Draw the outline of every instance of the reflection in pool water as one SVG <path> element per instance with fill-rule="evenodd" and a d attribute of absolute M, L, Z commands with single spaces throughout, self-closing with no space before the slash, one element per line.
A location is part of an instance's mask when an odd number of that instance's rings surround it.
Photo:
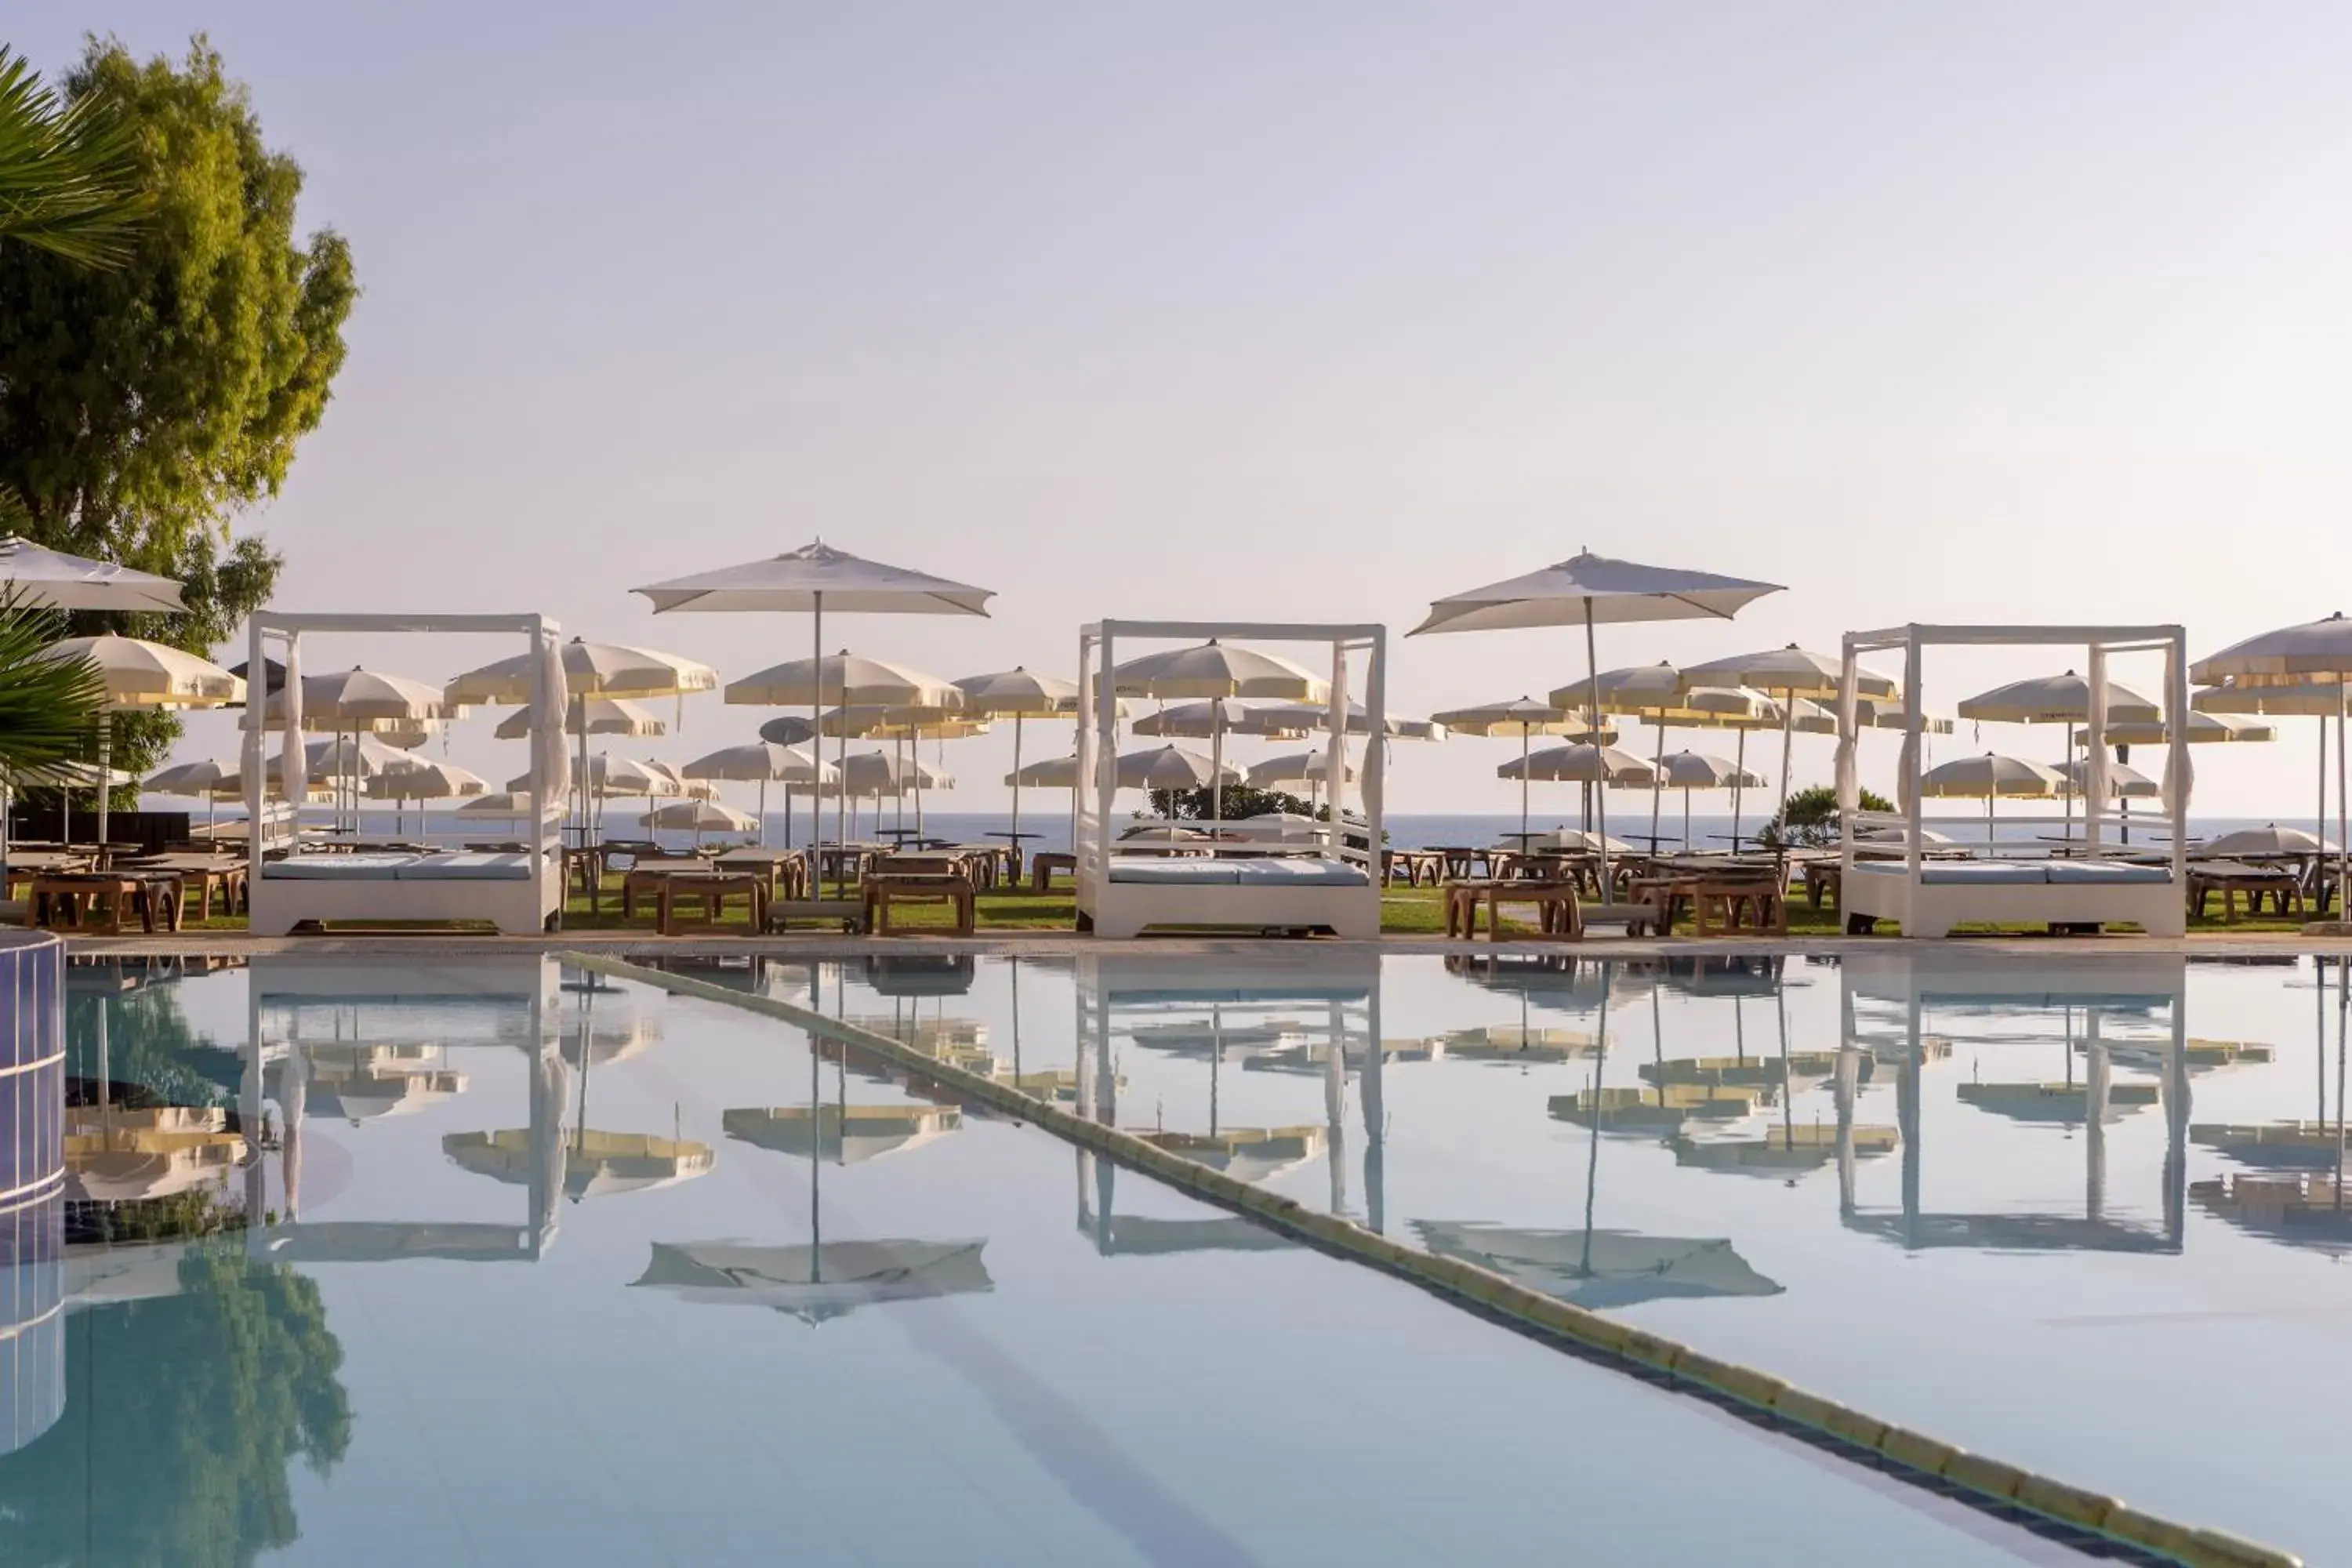
<path fill-rule="evenodd" d="M 1599 1561 L 1772 1559 L 1771 1542 L 1804 1542 L 1804 1561 L 1976 1561 L 2018 1545 L 1984 1520 L 1958 1531 L 1918 1494 L 1885 1489 L 1307 1250 L 796 1029 L 521 955 L 422 963 L 297 955 L 207 975 L 93 965 L 74 1000 L 70 1109 L 80 1235 L 143 1238 L 66 1249 L 56 1393 L 1 1477 L 0 1560 L 110 1563 L 192 1531 L 230 1561 L 713 1561 L 771 1553 L 784 1530 L 802 1561 L 1454 1561 L 1553 1552 L 1562 1508 Z M 1856 962 L 1390 958 L 1311 947 L 1231 962 L 1125 955 L 1024 961 L 702 963 L 697 973 L 846 1018 L 1310 1203 L 1997 1455 L 2327 1558 L 2352 1550 L 2292 1412 L 2340 1374 L 2343 1115 L 2341 972 L 2190 964 L 2110 952 L 2039 963 L 1894 950 Z M 1712 1510 L 1681 1508 L 1693 1472 L 1707 1474 Z"/>

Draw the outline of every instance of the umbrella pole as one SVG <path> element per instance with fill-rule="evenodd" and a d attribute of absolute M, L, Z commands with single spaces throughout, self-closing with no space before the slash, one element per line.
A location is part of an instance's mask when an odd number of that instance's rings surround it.
<path fill-rule="evenodd" d="M 1599 847 L 1599 888 L 1601 902 L 1607 904 L 1614 900 L 1609 858 L 1605 800 L 1606 787 L 1606 763 L 1599 731 L 1601 712 L 1592 599 L 1589 595 L 1584 600 L 1591 711 L 1596 729 L 1594 746 L 1597 760 L 1603 764 L 1597 770 L 1592 794 Z"/>
<path fill-rule="evenodd" d="M 1012 872 L 1017 880 L 1021 864 L 1019 826 L 1021 782 L 1020 777 L 1023 733 L 1023 715 L 1017 712 L 1014 716 L 1013 755 L 1013 782 L 1012 793 L 1011 830 L 1007 840 L 1012 849 Z"/>
<path fill-rule="evenodd" d="M 1661 801 L 1663 786 L 1663 761 L 1666 730 L 1662 710 L 1659 717 L 1657 738 L 1654 752 L 1653 786 L 1653 807 L 1648 842 L 1653 857 L 1658 852 Z"/>
<path fill-rule="evenodd" d="M 2072 804 L 2075 794 L 2083 793 L 2086 801 L 2086 829 L 2088 817 L 2094 807 L 2088 801 L 2089 771 L 2085 757 L 2074 791 L 2062 791 L 2062 845 L 2072 845 Z M 2066 723 L 2064 749 L 2061 765 L 2074 763 L 2074 726 L 2071 721 Z"/>
<path fill-rule="evenodd" d="M 1747 728 L 1743 727 L 1738 731 L 1735 779 L 1732 787 L 1733 819 L 1731 841 L 1733 853 L 1738 851 L 1741 822 L 1745 773 L 1744 759 Z"/>
<path fill-rule="evenodd" d="M 1529 773 L 1528 769 L 1529 749 L 1529 729 L 1522 722 L 1522 771 L 1520 775 L 1521 790 L 1521 829 L 1517 847 L 1524 851 L 1528 847 Z"/>
<path fill-rule="evenodd" d="M 1691 849 L 1691 790 L 1686 786 L 1683 791 L 1685 801 L 1683 818 L 1682 846 L 1685 853 L 1689 853 Z"/>
<path fill-rule="evenodd" d="M 1784 689 L 1782 693 L 1783 715 L 1783 746 L 1779 812 L 1781 842 L 1785 846 L 1788 840 L 1788 826 L 1786 813 L 1790 791 L 1793 735 L 1793 708 L 1795 698 L 1793 690 Z"/>
<path fill-rule="evenodd" d="M 1222 823 L 1223 765 L 1222 761 L 1223 704 L 1221 700 L 1213 706 L 1212 738 L 1213 742 L 1212 823 Z"/>
<path fill-rule="evenodd" d="M 761 848 L 767 847 L 767 816 L 765 807 L 767 781 L 764 776 L 759 781 L 758 802 L 758 825 L 757 842 Z"/>

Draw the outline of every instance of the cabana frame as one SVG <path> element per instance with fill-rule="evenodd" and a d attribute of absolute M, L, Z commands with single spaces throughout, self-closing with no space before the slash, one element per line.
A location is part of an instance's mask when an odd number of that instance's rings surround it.
<path fill-rule="evenodd" d="M 505 934 L 533 934 L 560 928 L 565 886 L 560 808 L 551 814 L 551 792 L 541 772 L 542 738 L 535 736 L 530 750 L 531 851 L 525 876 L 482 875 L 484 857 L 422 857 L 395 875 L 370 875 L 299 877 L 272 872 L 285 862 L 268 860 L 262 835 L 248 834 L 249 928 L 256 935 L 284 935 L 304 921 L 490 921 Z M 560 731 L 566 704 L 548 702 L 541 689 L 546 651 L 561 637 L 560 624 L 543 615 L 418 615 L 261 612 L 249 617 L 249 671 L 263 671 L 265 639 L 275 637 L 290 648 L 310 633 L 520 635 L 533 657 L 530 703 L 541 727 Z M 243 741 L 243 774 L 248 821 L 264 821 L 269 758 L 258 695 L 249 700 Z"/>
<path fill-rule="evenodd" d="M 1963 923 L 2079 925 L 2135 923 L 2151 936 L 2185 934 L 2189 763 L 2186 733 L 2189 713 L 2185 629 L 2179 626 L 1911 626 L 1847 634 L 1843 639 L 1839 721 L 1838 795 L 1842 824 L 1840 908 L 1851 931 L 1880 919 L 1896 921 L 1906 937 L 1941 938 Z M 1923 659 L 1929 647 L 2079 645 L 2084 648 L 2091 699 L 2084 733 L 2086 748 L 2083 856 L 2047 863 L 1992 860 L 1931 866 L 1925 857 L 1925 818 L 1921 795 Z M 2104 832 L 2116 807 L 2105 793 L 2107 661 L 2113 655 L 2153 651 L 2166 656 L 2163 708 L 2168 732 L 2167 806 L 2172 833 L 2168 867 L 2126 863 L 2126 847 L 2110 843 Z M 1912 721 L 1904 746 L 1897 814 L 1864 814 L 1859 808 L 1855 676 L 1862 655 L 1898 649 L 1906 655 L 1904 700 Z M 1906 852 L 1900 862 L 1858 860 L 1856 827 L 1897 825 L 1904 829 Z"/>
<path fill-rule="evenodd" d="M 1150 927 L 1182 926 L 1268 931 L 1326 930 L 1342 937 L 1374 938 L 1379 934 L 1383 833 L 1386 627 L 1377 624 L 1106 620 L 1080 627 L 1078 679 L 1081 707 L 1074 836 L 1077 919 L 1080 929 L 1113 938 L 1133 936 Z M 1276 861 L 1224 860 L 1216 864 L 1235 868 L 1234 881 L 1130 879 L 1149 873 L 1138 858 L 1118 855 L 1113 818 L 1119 706 L 1114 678 L 1122 647 L 1140 642 L 1202 642 L 1213 638 L 1235 643 L 1319 643 L 1329 650 L 1324 791 L 1329 816 L 1317 836 L 1318 854 L 1288 863 L 1302 874 L 1286 877 Z M 1367 834 L 1367 849 L 1346 845 L 1348 695 L 1351 655 L 1363 655 L 1363 704 L 1369 738 L 1356 786 Z"/>

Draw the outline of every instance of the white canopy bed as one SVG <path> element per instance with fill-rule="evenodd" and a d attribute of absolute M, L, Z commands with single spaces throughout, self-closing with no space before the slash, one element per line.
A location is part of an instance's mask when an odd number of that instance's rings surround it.
<path fill-rule="evenodd" d="M 257 935 L 284 935 L 304 921 L 490 921 L 504 934 L 533 934 L 559 928 L 565 886 L 561 841 L 561 812 L 570 772 L 562 721 L 568 707 L 556 622 L 536 614 L 425 616 L 260 613 L 249 622 L 249 668 L 262 669 L 266 637 L 283 640 L 289 696 L 299 693 L 301 638 L 310 633 L 458 633 L 521 636 L 534 658 L 530 709 L 534 716 L 528 795 L 530 850 L 518 853 L 300 853 L 271 858 L 260 836 L 248 842 L 250 929 Z M 249 708 L 242 771 L 248 820 L 265 820 L 265 737 L 257 706 Z M 299 801 L 306 792 L 299 696 L 283 717 L 287 798 Z"/>
<path fill-rule="evenodd" d="M 2188 810 L 2192 777 L 2185 737 L 2189 713 L 2184 629 L 2178 626 L 1963 626 L 1916 625 L 1845 636 L 1838 713 L 1837 793 L 1843 824 L 1839 907 L 1850 931 L 1866 931 L 1874 920 L 1895 921 L 1906 937 L 1941 938 L 1961 924 L 2089 926 L 2132 923 L 2152 936 L 2180 936 L 2186 931 Z M 1987 857 L 1966 860 L 1929 859 L 1925 853 L 1930 826 L 1962 826 L 1922 815 L 1922 663 L 1927 647 L 1937 646 L 2083 646 L 2092 694 L 2084 730 L 2086 774 L 2081 837 L 2067 856 Z M 2109 788 L 2107 661 L 2113 655 L 2163 653 L 2166 673 L 2160 702 L 2168 735 L 2163 796 L 2171 834 L 2168 858 L 2159 864 L 2109 835 L 2116 803 Z M 1904 712 L 1910 715 L 1898 769 L 1897 813 L 1862 812 L 1856 757 L 1858 661 L 1864 653 L 1900 649 L 1906 656 Z M 1896 859 L 1858 858 L 1857 843 L 1869 830 L 1895 828 L 1906 853 Z"/>
<path fill-rule="evenodd" d="M 1081 627 L 1078 681 L 1081 694 L 1075 841 L 1078 928 L 1104 936 L 1130 937 L 1152 928 L 1218 928 L 1253 931 L 1328 931 L 1341 937 L 1373 938 L 1380 932 L 1382 823 L 1385 628 L 1374 624 L 1106 621 Z M 1210 641 L 1318 643 L 1328 648 L 1331 674 L 1323 727 L 1324 789 L 1331 817 L 1303 843 L 1203 844 L 1195 854 L 1171 855 L 1122 847 L 1113 814 L 1120 705 L 1115 675 L 1120 658 L 1135 658 L 1141 644 Z M 1363 654 L 1362 727 L 1373 737 L 1355 771 L 1362 823 L 1343 821 L 1348 796 L 1349 675 L 1352 654 Z M 1365 837 L 1361 847 L 1347 841 L 1359 830 Z"/>

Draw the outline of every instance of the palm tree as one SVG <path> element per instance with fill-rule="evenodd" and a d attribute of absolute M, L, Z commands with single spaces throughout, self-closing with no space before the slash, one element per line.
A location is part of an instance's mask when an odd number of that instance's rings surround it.
<path fill-rule="evenodd" d="M 33 245 L 87 267 L 118 267 L 128 256 L 134 229 L 151 208 L 150 199 L 142 190 L 130 130 L 100 98 L 89 97 L 63 105 L 20 56 L 0 45 L 0 242 Z"/>
<path fill-rule="evenodd" d="M 0 777 L 16 776 L 79 756 L 93 734 L 105 700 L 105 687 L 96 669 L 85 660 L 59 660 L 50 655 L 50 646 L 64 635 L 60 616 L 24 605 L 14 592 L 0 592 Z"/>

